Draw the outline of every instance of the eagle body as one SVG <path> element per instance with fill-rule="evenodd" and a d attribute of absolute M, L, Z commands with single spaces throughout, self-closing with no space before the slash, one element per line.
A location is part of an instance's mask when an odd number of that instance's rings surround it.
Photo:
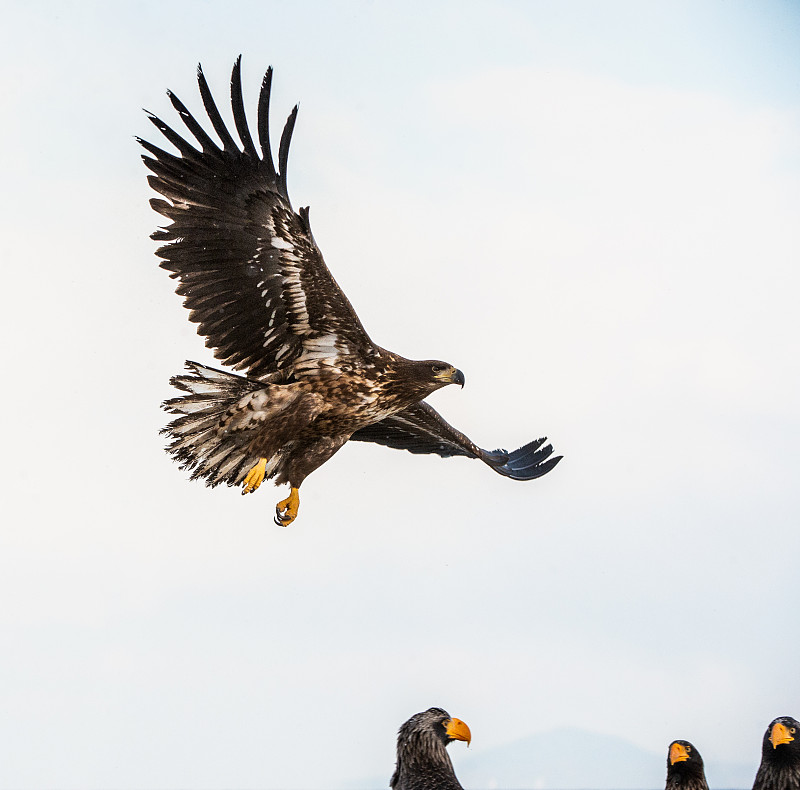
<path fill-rule="evenodd" d="M 753 790 L 800 790 L 800 723 L 791 716 L 776 718 L 768 727 L 762 739 L 762 759 L 753 786 Z"/>
<path fill-rule="evenodd" d="M 667 764 L 667 774 L 665 790 L 709 790 L 704 771 L 704 765 L 701 755 L 690 742 L 683 740 L 676 740 L 671 743 L 668 751 Z"/>
<path fill-rule="evenodd" d="M 417 766 L 413 773 L 407 771 L 395 775 L 390 786 L 394 790 L 463 790 L 462 786 L 455 775 L 452 764 L 444 753 L 449 765 L 435 764 Z"/>
<path fill-rule="evenodd" d="M 447 745 L 454 740 L 471 741 L 471 735 L 466 723 L 452 717 L 442 708 L 431 708 L 413 716 L 401 726 L 398 735 L 396 768 L 390 782 L 391 790 L 461 790 L 462 787 L 457 778 L 451 761 L 446 749 Z"/>
<path fill-rule="evenodd" d="M 383 352 L 369 365 L 350 370 L 324 369 L 316 376 L 284 383 L 273 383 L 249 392 L 228 408 L 217 426 L 217 437 L 230 437 L 246 447 L 250 457 L 275 458 L 271 475 L 278 484 L 287 483 L 298 488 L 307 475 L 327 460 L 350 439 L 354 433 L 412 405 L 443 384 L 425 380 L 432 366 L 447 368 L 443 363 L 428 362 L 418 363 L 403 359 L 390 352 Z M 420 375 L 414 376 L 413 370 L 419 370 Z"/>
<path fill-rule="evenodd" d="M 152 235 L 163 244 L 157 251 L 161 264 L 179 283 L 176 289 L 215 356 L 242 376 L 187 361 L 187 372 L 170 380 L 182 394 L 163 403 L 174 418 L 164 430 L 170 440 L 167 451 L 186 469 L 209 484 L 243 485 L 243 494 L 256 490 L 264 478 L 290 484 L 294 500 L 291 516 L 278 510 L 278 523 L 287 524 L 296 516 L 300 483 L 350 440 L 372 442 L 412 452 L 478 458 L 502 475 L 522 481 L 546 475 L 559 461 L 543 438 L 512 452 L 483 450 L 450 425 L 423 400 L 434 391 L 448 384 L 464 384 L 463 374 L 445 361 L 412 361 L 374 344 L 328 269 L 311 231 L 308 208 L 292 209 L 286 182 L 288 153 L 298 107 L 289 116 L 280 139 L 276 168 L 268 129 L 272 69 L 263 78 L 257 109 L 257 134 L 254 140 L 245 112 L 239 58 L 231 76 L 231 108 L 238 142 L 223 120 L 200 67 L 197 76 L 203 104 L 218 141 L 211 136 L 172 92 L 167 96 L 195 142 L 191 143 L 152 113 L 151 121 L 178 152 L 172 153 L 140 139 L 151 186 L 163 197 L 150 200 L 153 208 L 171 222 Z"/>

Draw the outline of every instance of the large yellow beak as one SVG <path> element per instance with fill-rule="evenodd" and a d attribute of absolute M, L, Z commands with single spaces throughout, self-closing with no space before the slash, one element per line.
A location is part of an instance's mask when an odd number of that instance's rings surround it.
<path fill-rule="evenodd" d="M 779 722 L 777 722 L 773 725 L 769 739 L 772 743 L 774 749 L 781 745 L 788 743 L 794 740 L 787 727 Z"/>
<path fill-rule="evenodd" d="M 670 765 L 674 765 L 677 762 L 686 761 L 690 758 L 688 752 L 682 744 L 675 742 L 670 746 L 669 757 Z"/>
<path fill-rule="evenodd" d="M 466 723 L 454 717 L 446 723 L 446 733 L 451 739 L 465 741 L 469 745 L 471 741 L 471 733 L 469 728 Z"/>

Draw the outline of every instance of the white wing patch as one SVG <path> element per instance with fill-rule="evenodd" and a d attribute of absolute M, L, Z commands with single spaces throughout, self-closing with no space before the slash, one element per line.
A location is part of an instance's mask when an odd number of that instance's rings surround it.
<path fill-rule="evenodd" d="M 303 352 L 295 362 L 295 370 L 309 373 L 322 367 L 327 369 L 331 372 L 341 373 L 338 364 L 341 349 L 338 336 L 333 333 L 314 337 L 306 337 L 303 341 Z"/>
<path fill-rule="evenodd" d="M 297 374 L 311 376 L 317 373 L 342 373 L 341 367 L 347 367 L 344 361 L 351 353 L 349 341 L 337 333 L 336 321 L 330 321 L 330 316 L 318 313 L 330 313 L 330 307 L 326 302 L 315 298 L 316 294 L 307 293 L 305 289 L 313 279 L 313 268 L 316 264 L 313 243 L 304 236 L 298 224 L 299 219 L 283 206 L 272 206 L 265 214 L 262 221 L 269 234 L 260 238 L 257 257 L 259 268 L 254 279 L 266 311 L 262 346 L 278 368 L 290 365 Z M 326 334 L 320 334 L 320 326 L 329 326 Z M 280 288 L 280 298 L 276 293 Z"/>
<path fill-rule="evenodd" d="M 287 223 L 287 217 L 283 212 L 276 209 L 268 218 L 267 225 L 272 232 L 271 247 L 281 251 L 278 257 L 281 274 L 281 285 L 287 309 L 290 316 L 289 327 L 293 334 L 301 336 L 310 334 L 311 330 L 305 292 L 302 287 L 301 277 L 303 261 L 302 253 L 292 240 L 292 234 Z"/>
<path fill-rule="evenodd" d="M 284 253 L 281 257 L 283 276 L 282 281 L 287 307 L 292 317 L 290 324 L 291 331 L 298 335 L 308 335 L 311 331 L 305 293 L 301 284 L 300 277 L 301 269 L 299 265 L 300 259 L 292 253 Z"/>

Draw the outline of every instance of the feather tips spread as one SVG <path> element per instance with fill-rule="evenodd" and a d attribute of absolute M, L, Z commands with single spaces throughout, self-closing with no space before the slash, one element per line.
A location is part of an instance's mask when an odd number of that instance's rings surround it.
<path fill-rule="evenodd" d="M 231 78 L 231 108 L 241 148 L 227 128 L 200 66 L 197 75 L 203 107 L 221 144 L 221 148 L 174 93 L 167 95 L 199 149 L 156 116 L 148 114 L 154 125 L 177 150 L 178 156 L 140 139 L 149 155 L 142 158 L 152 173 L 148 183 L 165 198 L 152 201 L 152 207 L 172 222 L 153 236 L 165 244 L 157 252 L 165 269 L 182 282 L 179 290 L 199 331 L 220 360 L 255 377 L 287 369 L 303 354 L 305 341 L 323 336 L 337 335 L 342 350 L 359 350 L 372 345 L 354 311 L 329 272 L 311 234 L 306 210 L 301 216 L 293 212 L 285 185 L 288 155 L 298 107 L 290 112 L 279 143 L 278 170 L 274 167 L 268 130 L 271 69 L 263 79 L 259 102 L 257 127 L 262 160 L 250 133 L 242 98 L 241 61 L 237 58 Z M 210 293 L 226 294 L 217 302 Z"/>
<path fill-rule="evenodd" d="M 220 416 L 244 396 L 259 389 L 263 384 L 188 361 L 185 366 L 190 373 L 174 376 L 170 382 L 175 388 L 187 394 L 163 402 L 163 408 L 176 416 L 161 432 L 172 438 L 167 450 L 179 464 L 181 469 L 191 471 L 191 479 L 203 478 L 211 488 L 223 482 L 232 485 L 239 484 L 256 460 L 238 435 L 219 432 Z"/>
<path fill-rule="evenodd" d="M 434 454 L 444 457 L 463 456 L 480 459 L 499 474 L 515 480 L 531 480 L 546 474 L 561 460 L 561 456 L 550 458 L 554 449 L 550 445 L 542 446 L 547 439 L 538 439 L 511 453 L 504 450 L 487 451 L 480 448 L 446 421 L 427 403 L 419 403 L 381 421 L 356 432 L 351 436 L 351 440 L 373 442 L 397 449 L 403 449 L 416 454 Z"/>

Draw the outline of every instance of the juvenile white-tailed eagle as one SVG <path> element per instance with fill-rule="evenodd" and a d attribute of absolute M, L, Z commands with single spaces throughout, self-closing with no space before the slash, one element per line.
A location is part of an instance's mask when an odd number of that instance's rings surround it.
<path fill-rule="evenodd" d="M 265 478 L 291 485 L 290 496 L 276 505 L 276 523 L 286 526 L 297 516 L 301 481 L 350 440 L 373 442 L 412 452 L 478 458 L 502 475 L 518 480 L 532 480 L 550 471 L 559 460 L 541 438 L 513 452 L 481 450 L 422 400 L 445 384 L 464 384 L 464 375 L 452 365 L 436 360 L 412 361 L 374 344 L 325 264 L 310 230 L 308 208 L 293 211 L 286 188 L 287 159 L 298 107 L 290 113 L 279 143 L 277 170 L 273 162 L 268 127 L 272 68 L 263 78 L 257 112 L 258 149 L 248 128 L 241 88 L 240 59 L 236 59 L 231 80 L 231 103 L 238 144 L 224 123 L 200 67 L 197 75 L 203 104 L 221 145 L 213 140 L 173 93 L 167 95 L 197 144 L 191 144 L 153 114 L 147 114 L 155 126 L 178 151 L 177 155 L 138 139 L 151 156 L 143 156 L 151 187 L 167 199 L 151 199 L 152 208 L 172 222 L 152 235 L 165 244 L 156 251 L 163 267 L 179 280 L 178 293 L 215 356 L 233 369 L 246 371 L 246 378 L 187 361 L 188 374 L 176 376 L 170 382 L 185 394 L 165 402 L 164 407 L 177 416 L 163 431 L 172 439 L 166 450 L 195 478 L 203 478 L 207 485 L 243 485 L 242 493 L 254 492 Z"/>
<path fill-rule="evenodd" d="M 466 741 L 469 746 L 472 737 L 469 728 L 463 721 L 452 717 L 443 709 L 434 707 L 413 716 L 402 725 L 398 733 L 396 767 L 390 782 L 391 790 L 462 790 L 445 747 L 454 740 Z"/>

